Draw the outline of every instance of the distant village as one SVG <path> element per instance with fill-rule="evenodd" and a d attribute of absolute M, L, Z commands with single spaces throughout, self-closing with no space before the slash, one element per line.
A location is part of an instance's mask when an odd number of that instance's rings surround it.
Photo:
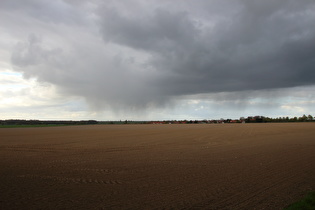
<path fill-rule="evenodd" d="M 3 126 L 9 125 L 7 126 L 31 125 L 29 126 L 36 125 L 44 125 L 42 126 L 49 125 L 81 125 L 104 124 L 214 124 L 237 123 L 268 123 L 291 122 L 315 122 L 313 115 L 304 115 L 300 117 L 291 117 L 293 118 L 285 117 L 281 117 L 273 118 L 261 116 L 255 116 L 241 117 L 238 119 L 222 119 L 224 118 L 213 120 L 206 120 L 208 119 L 200 120 L 174 120 L 152 121 L 133 121 L 127 120 L 121 121 L 123 120 L 117 121 L 107 121 L 85 120 L 78 121 L 66 120 L 26 120 L 16 119 L 0 120 L 0 125 Z"/>

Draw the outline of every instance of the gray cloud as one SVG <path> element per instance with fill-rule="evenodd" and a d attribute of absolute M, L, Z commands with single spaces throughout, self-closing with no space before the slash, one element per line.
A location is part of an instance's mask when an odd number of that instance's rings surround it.
<path fill-rule="evenodd" d="M 311 0 L 281 0 L 277 1 L 239 0 L 224 2 L 218 0 L 204 1 L 192 4 L 187 1 L 126 1 L 122 2 L 110 1 L 104 3 L 97 1 L 81 2 L 78 6 L 69 1 L 45 4 L 42 0 L 26 2 L 22 1 L 4 1 L 3 8 L 9 13 L 18 13 L 16 21 L 11 20 L 15 25 L 19 18 L 28 19 L 29 25 L 21 26 L 26 32 L 25 38 L 16 45 L 12 53 L 11 63 L 28 77 L 36 77 L 40 80 L 57 85 L 63 94 L 82 96 L 96 109 L 109 106 L 115 109 L 140 110 L 150 107 L 159 107 L 168 103 L 172 98 L 187 95 L 242 91 L 234 95 L 242 97 L 243 91 L 270 90 L 315 84 L 315 75 L 315 3 Z"/>
<path fill-rule="evenodd" d="M 156 54 L 151 61 L 158 71 L 168 71 L 176 74 L 174 78 L 170 77 L 164 81 L 167 88 L 176 92 L 176 86 L 186 94 L 188 90 L 193 93 L 255 89 L 263 89 L 307 85 L 313 82 L 314 75 L 310 76 L 313 72 L 315 47 L 314 16 L 311 11 L 315 6 L 308 1 L 302 2 L 290 1 L 284 1 L 276 3 L 272 1 L 240 1 L 241 8 L 238 14 L 232 16 L 227 20 L 214 19 L 215 27 L 211 30 L 207 28 L 199 28 L 187 13 L 171 13 L 162 9 L 155 10 L 153 15 L 148 17 L 137 16 L 133 17 L 123 17 L 115 13 L 108 12 L 103 17 L 102 31 L 105 39 L 134 48 L 139 48 Z"/>

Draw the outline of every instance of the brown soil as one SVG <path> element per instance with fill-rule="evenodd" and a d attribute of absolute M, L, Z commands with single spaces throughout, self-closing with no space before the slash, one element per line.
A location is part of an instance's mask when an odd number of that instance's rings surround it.
<path fill-rule="evenodd" d="M 0 129 L 0 209 L 280 209 L 302 197 L 308 192 L 315 189 L 315 123 L 288 123 L 286 124 L 262 124 L 184 125 L 105 125 L 35 128 L 16 128 Z"/>

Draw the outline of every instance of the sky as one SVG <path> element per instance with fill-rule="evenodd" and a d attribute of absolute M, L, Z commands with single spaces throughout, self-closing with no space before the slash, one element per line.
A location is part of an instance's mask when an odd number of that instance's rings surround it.
<path fill-rule="evenodd" d="M 237 118 L 258 115 L 273 117 L 315 115 L 315 0 L 199 0 L 195 1 L 179 0 L 127 0 L 123 1 L 101 0 L 0 0 L 0 119 L 80 120 L 167 120 Z"/>

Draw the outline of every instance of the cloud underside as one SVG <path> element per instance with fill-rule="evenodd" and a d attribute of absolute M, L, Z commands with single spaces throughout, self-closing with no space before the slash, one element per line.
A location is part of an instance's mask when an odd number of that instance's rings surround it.
<path fill-rule="evenodd" d="M 260 90 L 272 90 L 302 86 L 310 86 L 315 84 L 315 2 L 310 0 L 281 0 L 277 1 L 237 0 L 224 3 L 218 0 L 204 1 L 194 4 L 182 1 L 131 1 L 123 2 L 109 1 L 105 3 L 94 1 L 77 4 L 67 1 L 45 4 L 35 0 L 28 3 L 22 1 L 16 4 L 8 2 L 3 5 L 3 15 L 10 15 L 12 25 L 23 19 L 21 27 L 28 34 L 22 38 L 17 28 L 11 27 L 11 33 L 16 33 L 19 40 L 12 51 L 11 60 L 15 70 L 22 72 L 26 78 L 34 77 L 41 81 L 54 84 L 62 94 L 67 95 L 84 97 L 93 108 L 134 109 L 139 110 L 151 107 L 163 107 L 174 99 L 190 95 L 210 94 L 214 98 L 216 93 L 233 92 L 234 97 L 244 97 L 244 93 Z"/>

